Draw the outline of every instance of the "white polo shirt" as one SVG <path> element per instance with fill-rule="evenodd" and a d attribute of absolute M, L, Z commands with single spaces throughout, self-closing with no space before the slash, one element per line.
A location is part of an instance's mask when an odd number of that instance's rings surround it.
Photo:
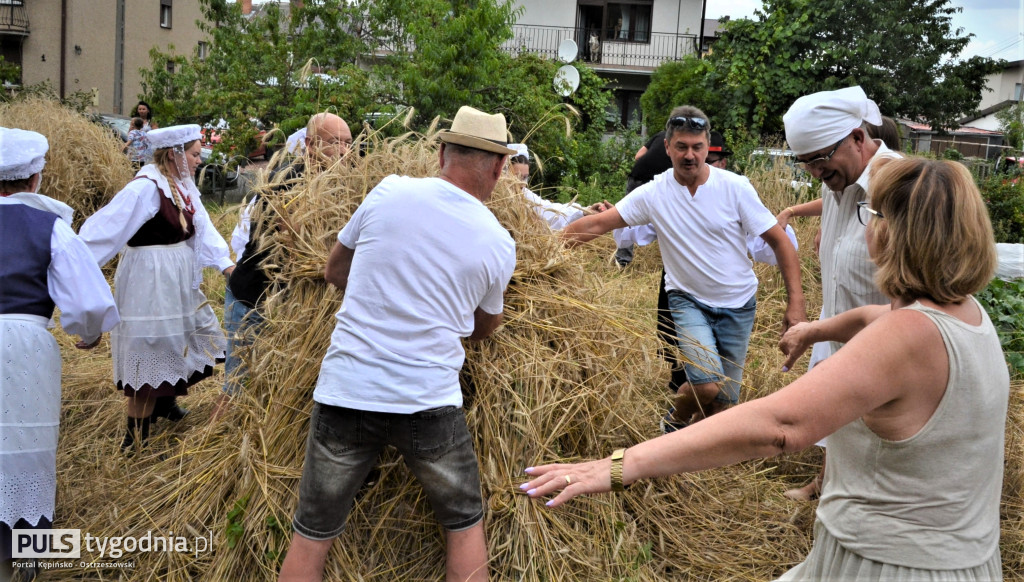
<path fill-rule="evenodd" d="M 441 406 L 462 406 L 462 397 L 458 377 L 465 356 L 461 340 L 473 333 L 475 309 L 498 315 L 503 309 L 503 293 L 515 267 L 515 246 L 511 237 L 485 205 L 465 191 L 439 178 L 411 178 L 391 175 L 372 190 L 337 237 L 340 243 L 355 250 L 344 298 L 314 394 L 314 400 L 324 404 L 370 411 L 409 414 Z"/>
<path fill-rule="evenodd" d="M 654 180 L 637 188 L 615 205 L 626 223 L 633 226 L 651 223 L 659 235 L 659 244 L 666 273 L 666 290 L 682 290 L 711 307 L 736 308 L 744 306 L 756 292 L 758 282 L 747 254 L 746 239 L 748 235 L 759 236 L 777 224 L 775 216 L 761 202 L 757 193 L 747 179 L 728 171 L 709 166 L 710 173 L 706 182 L 698 187 L 695 196 L 676 181 L 672 169 L 656 176 Z"/>

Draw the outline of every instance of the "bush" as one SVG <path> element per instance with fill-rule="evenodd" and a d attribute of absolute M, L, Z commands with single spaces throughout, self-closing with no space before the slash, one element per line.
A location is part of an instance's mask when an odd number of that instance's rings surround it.
<path fill-rule="evenodd" d="M 1024 279 L 1008 282 L 996 279 L 987 288 L 976 296 L 986 309 L 997 330 L 1004 353 L 1012 374 L 1019 376 L 1024 375 Z"/>
<path fill-rule="evenodd" d="M 1000 174 L 994 174 L 983 180 L 979 184 L 982 195 L 986 202 L 992 223 L 996 242 L 1013 243 L 1024 243 L 1024 180 L 1019 177 L 1015 178 Z"/>

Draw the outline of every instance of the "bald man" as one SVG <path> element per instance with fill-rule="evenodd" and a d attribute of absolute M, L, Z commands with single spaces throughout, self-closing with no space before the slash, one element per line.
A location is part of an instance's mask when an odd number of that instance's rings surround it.
<path fill-rule="evenodd" d="M 258 227 L 256 221 L 250 218 L 259 197 L 258 191 L 242 214 L 239 224 L 232 234 L 231 244 L 238 258 L 236 268 L 229 278 L 225 291 L 224 325 L 228 335 L 223 393 L 218 401 L 213 414 L 214 421 L 225 412 L 231 396 L 240 391 L 246 372 L 238 355 L 239 350 L 251 344 L 254 334 L 263 320 L 259 312 L 260 305 L 269 287 L 269 276 L 260 266 L 269 251 L 258 252 L 258 241 L 249 239 L 249 233 Z M 291 189 L 307 171 L 322 171 L 348 154 L 354 139 L 347 123 L 335 114 L 324 112 L 312 116 L 307 124 L 303 155 L 273 172 L 268 181 L 276 185 L 274 191 L 283 192 Z"/>

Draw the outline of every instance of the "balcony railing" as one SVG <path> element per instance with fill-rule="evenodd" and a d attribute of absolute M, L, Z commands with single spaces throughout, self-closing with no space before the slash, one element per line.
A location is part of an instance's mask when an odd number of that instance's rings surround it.
<path fill-rule="evenodd" d="M 29 23 L 27 11 L 24 6 L 20 1 L 10 0 L 0 1 L 0 35 L 12 35 L 27 36 L 29 33 Z"/>
<path fill-rule="evenodd" d="M 590 64 L 598 69 L 629 69 L 645 71 L 652 70 L 665 61 L 678 60 L 696 53 L 697 35 L 636 31 L 632 33 L 632 39 L 626 38 L 627 34 L 608 30 L 545 26 L 515 25 L 513 29 L 514 38 L 502 44 L 502 48 L 511 54 L 532 53 L 556 59 L 560 43 L 568 38 L 574 40 L 578 48 L 576 59 Z"/>

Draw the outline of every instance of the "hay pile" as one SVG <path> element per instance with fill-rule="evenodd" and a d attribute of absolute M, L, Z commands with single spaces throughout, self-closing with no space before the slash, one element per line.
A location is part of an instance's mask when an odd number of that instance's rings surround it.
<path fill-rule="evenodd" d="M 134 177 L 135 173 L 122 149 L 123 143 L 108 130 L 54 100 L 41 97 L 31 97 L 0 105 L 0 126 L 35 131 L 48 138 L 49 148 L 41 186 L 39 192 L 70 205 L 75 211 L 73 224 L 76 230 L 85 219 L 105 204 Z"/>
<path fill-rule="evenodd" d="M 543 461 L 599 456 L 655 435 L 668 395 L 663 387 L 669 370 L 658 358 L 653 315 L 659 266 L 655 248 L 641 249 L 633 266 L 621 272 L 609 266 L 613 245 L 605 240 L 569 252 L 562 248 L 507 181 L 501 182 L 489 206 L 517 240 L 517 268 L 506 297 L 506 322 L 489 341 L 468 345 L 464 379 L 467 415 L 481 465 L 492 576 L 497 580 L 657 580 L 672 579 L 769 580 L 800 560 L 809 548 L 813 506 L 788 503 L 780 492 L 811 477 L 820 456 L 815 451 L 693 475 L 637 484 L 628 493 L 579 499 L 553 512 L 515 492 L 524 467 Z M 435 175 L 437 167 L 433 139 L 370 143 L 371 154 L 297 184 L 291 194 L 267 197 L 292 228 L 263 237 L 285 288 L 266 304 L 267 326 L 251 352 L 252 381 L 225 422 L 209 427 L 207 419 L 219 386 L 215 380 L 202 385 L 185 401 L 194 413 L 177 426 L 159 425 L 150 447 L 132 459 L 117 452 L 124 420 L 121 400 L 110 387 L 108 354 L 68 352 L 70 339 L 60 336 L 66 357 L 57 523 L 99 536 L 162 535 L 214 536 L 213 553 L 136 553 L 134 570 L 104 568 L 51 572 L 52 579 L 211 580 L 274 580 L 289 539 L 315 382 L 341 296 L 322 280 L 323 266 L 337 233 L 368 191 L 386 174 Z M 437 580 L 444 576 L 443 538 L 421 491 L 396 455 L 384 455 L 377 480 L 359 495 L 346 530 L 332 549 L 325 576 L 329 580 Z M 777 372 L 781 361 L 775 346 L 784 303 L 783 283 L 774 270 L 760 265 L 761 291 L 743 398 L 760 396 L 780 388 L 791 377 Z M 1021 440 L 1024 412 L 1014 398 L 1008 444 L 1003 554 L 1009 579 L 1023 571 Z M 778 211 L 792 193 L 769 185 L 762 192 L 768 206 Z M 809 249 L 815 225 L 798 224 L 801 246 Z M 810 299 L 820 293 L 808 261 L 804 273 Z"/>

